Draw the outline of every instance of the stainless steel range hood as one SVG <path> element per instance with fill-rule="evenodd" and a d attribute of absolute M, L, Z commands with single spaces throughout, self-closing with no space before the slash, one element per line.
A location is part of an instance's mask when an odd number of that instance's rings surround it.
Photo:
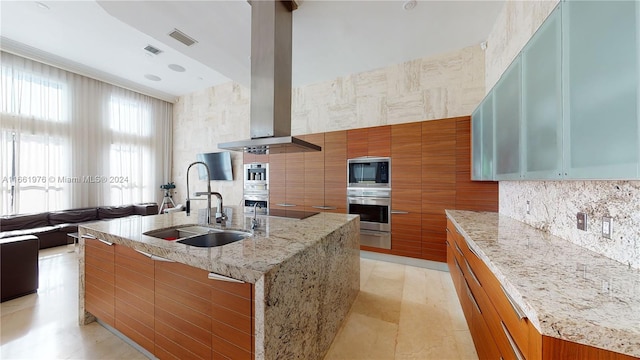
<path fill-rule="evenodd" d="M 250 1 L 252 9 L 251 22 L 251 91 L 250 135 L 251 139 L 217 144 L 219 148 L 260 154 L 273 153 L 315 151 L 320 151 L 321 147 L 291 136 L 291 88 L 292 46 L 292 11 L 296 9 L 298 4 L 294 1 L 264 0 Z"/>

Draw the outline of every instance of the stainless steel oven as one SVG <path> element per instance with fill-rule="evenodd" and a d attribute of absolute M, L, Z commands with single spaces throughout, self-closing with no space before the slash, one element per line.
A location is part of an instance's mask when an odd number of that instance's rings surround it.
<path fill-rule="evenodd" d="M 360 215 L 361 241 L 361 245 L 387 249 L 391 249 L 391 189 L 366 189 L 348 188 L 347 206 L 349 214 L 353 214 Z"/>

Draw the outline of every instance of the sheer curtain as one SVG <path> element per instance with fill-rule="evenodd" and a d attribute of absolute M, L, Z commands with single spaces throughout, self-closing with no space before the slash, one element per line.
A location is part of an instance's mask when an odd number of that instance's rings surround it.
<path fill-rule="evenodd" d="M 103 205 L 118 205 L 149 201 L 159 201 L 161 197 L 159 186 L 170 179 L 172 104 L 134 92 L 7 53 L 1 51 L 0 118 L 0 207 L 2 214 L 24 213 Z"/>

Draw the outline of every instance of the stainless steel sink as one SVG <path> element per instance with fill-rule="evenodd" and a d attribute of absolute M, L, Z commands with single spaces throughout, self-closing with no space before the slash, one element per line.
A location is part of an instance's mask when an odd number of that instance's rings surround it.
<path fill-rule="evenodd" d="M 224 245 L 238 241 L 245 238 L 250 235 L 244 232 L 238 231 L 215 231 L 209 233 L 185 238 L 177 241 L 179 243 L 192 246 L 199 247 L 215 247 Z"/>
<path fill-rule="evenodd" d="M 201 234 L 207 232 L 199 232 L 189 231 L 188 228 L 170 228 L 168 229 L 163 229 L 148 231 L 143 234 L 146 235 L 166 240 L 174 240 L 184 238 Z"/>
<path fill-rule="evenodd" d="M 195 225 L 184 225 L 184 226 L 160 229 L 145 232 L 144 235 L 150 236 L 166 240 L 177 240 L 176 242 L 187 245 L 198 247 L 213 247 L 225 245 L 237 241 L 241 240 L 251 235 L 251 233 L 243 231 L 218 229 L 205 226 Z"/>

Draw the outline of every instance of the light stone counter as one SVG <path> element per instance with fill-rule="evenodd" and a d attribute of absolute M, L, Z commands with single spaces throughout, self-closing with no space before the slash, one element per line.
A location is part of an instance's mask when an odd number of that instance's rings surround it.
<path fill-rule="evenodd" d="M 188 216 L 183 212 L 151 216 L 136 216 L 86 224 L 79 227 L 79 235 L 90 234 L 118 245 L 122 245 L 147 253 L 254 284 L 255 310 L 255 339 L 256 359 L 304 358 L 309 359 L 321 358 L 326 352 L 359 291 L 359 217 L 346 214 L 321 213 L 302 220 L 257 215 L 262 225 L 250 237 L 227 245 L 211 248 L 199 248 L 144 235 L 149 230 L 197 224 L 197 215 Z M 80 240 L 80 323 L 84 324 L 93 319 L 84 309 L 84 239 Z M 227 223 L 225 228 L 239 230 L 249 229 L 251 218 L 243 213 L 235 206 L 232 221 Z"/>
<path fill-rule="evenodd" d="M 447 215 L 464 237 L 526 314 L 529 319 L 543 335 L 601 348 L 633 356 L 640 357 L 640 271 L 559 238 L 497 213 L 447 210 Z"/>

